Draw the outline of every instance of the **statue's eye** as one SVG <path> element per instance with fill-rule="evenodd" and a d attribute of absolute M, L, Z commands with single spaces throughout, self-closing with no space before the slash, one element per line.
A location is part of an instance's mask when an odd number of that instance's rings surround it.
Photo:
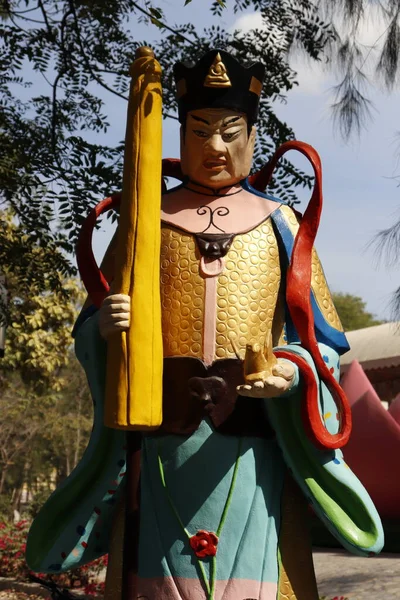
<path fill-rule="evenodd" d="M 201 138 L 204 138 L 208 137 L 208 133 L 202 130 L 193 130 L 193 133 L 197 136 Z"/>
<path fill-rule="evenodd" d="M 231 141 L 237 137 L 240 132 L 240 130 L 237 130 L 229 132 L 224 132 L 222 135 L 223 140 L 228 142 Z"/>

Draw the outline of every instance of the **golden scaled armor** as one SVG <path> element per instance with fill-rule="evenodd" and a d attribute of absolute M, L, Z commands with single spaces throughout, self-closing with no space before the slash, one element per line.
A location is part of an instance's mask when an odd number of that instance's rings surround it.
<path fill-rule="evenodd" d="M 339 331 L 344 331 L 333 302 L 329 288 L 327 284 L 323 269 L 315 249 L 313 247 L 312 258 L 312 279 L 311 284 L 315 299 L 321 312 L 328 324 Z M 282 205 L 280 209 L 284 216 L 287 224 L 294 237 L 299 229 L 299 224 L 294 212 L 288 206 Z"/>
<path fill-rule="evenodd" d="M 249 232 L 236 234 L 224 261 L 223 271 L 215 277 L 216 281 L 211 285 L 210 280 L 202 275 L 200 265 L 201 255 L 197 246 L 195 235 L 165 223 L 162 227 L 161 256 L 161 296 L 164 357 L 191 356 L 203 359 L 205 354 L 205 340 L 206 320 L 213 329 L 213 360 L 224 358 L 236 358 L 235 348 L 244 356 L 245 344 L 263 343 L 272 329 L 273 346 L 284 344 L 284 300 L 281 291 L 281 272 L 278 245 L 270 217 Z M 342 331 L 342 326 L 335 310 L 320 262 L 314 249 L 312 261 L 312 289 L 318 305 L 326 321 L 334 328 Z M 289 207 L 283 205 L 279 208 L 293 234 L 297 233 L 298 223 L 293 212 Z"/>
<path fill-rule="evenodd" d="M 204 311 L 205 281 L 200 274 L 200 257 L 194 236 L 171 227 L 163 225 L 161 233 L 161 298 L 164 357 L 188 355 L 201 358 L 204 326 Z"/>
<path fill-rule="evenodd" d="M 251 231 L 234 237 L 231 247 L 224 259 L 224 266 L 210 294 L 207 289 L 211 282 L 202 276 L 200 266 L 201 257 L 194 235 L 164 224 L 162 228 L 161 259 L 161 291 L 164 356 L 192 356 L 203 359 L 204 351 L 205 319 L 213 320 L 215 344 L 214 359 L 236 357 L 234 347 L 244 352 L 246 344 L 264 341 L 277 318 L 277 308 L 281 277 L 278 247 L 271 220 L 267 219 Z M 273 343 L 278 343 L 283 327 L 282 317 L 279 331 Z"/>

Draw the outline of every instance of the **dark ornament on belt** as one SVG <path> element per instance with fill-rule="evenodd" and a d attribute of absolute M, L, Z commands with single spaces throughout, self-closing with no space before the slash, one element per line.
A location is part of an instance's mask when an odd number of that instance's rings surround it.
<path fill-rule="evenodd" d="M 216 361 L 208 367 L 199 359 L 192 357 L 172 357 L 164 359 L 163 382 L 163 423 L 157 433 L 162 434 L 169 433 L 181 435 L 190 435 L 197 429 L 204 418 L 208 417 L 216 430 L 221 434 L 254 436 L 266 438 L 274 437 L 274 433 L 267 418 L 264 406 L 264 399 L 248 398 L 237 395 L 236 387 L 243 383 L 243 362 L 238 359 L 221 359 Z"/>
<path fill-rule="evenodd" d="M 227 384 L 221 377 L 212 376 L 207 378 L 196 377 L 191 378 L 188 382 L 189 390 L 191 401 L 199 402 L 202 406 L 205 414 L 210 417 L 216 429 L 225 422 L 227 418 L 234 410 L 236 398 L 229 395 Z"/>

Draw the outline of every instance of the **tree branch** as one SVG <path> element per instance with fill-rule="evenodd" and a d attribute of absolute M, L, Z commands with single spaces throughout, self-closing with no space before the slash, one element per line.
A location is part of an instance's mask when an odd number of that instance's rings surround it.
<path fill-rule="evenodd" d="M 127 97 L 114 90 L 106 84 L 105 84 L 101 78 L 97 76 L 92 65 L 90 63 L 85 51 L 80 32 L 79 25 L 77 17 L 73 0 L 69 0 L 69 4 L 74 20 L 74 24 L 78 42 L 81 52 L 83 58 L 85 62 L 87 68 L 89 72 L 92 76 L 95 81 L 105 89 L 110 92 L 119 97 L 127 101 L 128 99 Z"/>
<path fill-rule="evenodd" d="M 42 13 L 44 21 L 49 32 L 51 32 L 51 28 L 50 24 L 48 20 L 47 14 L 44 7 L 42 0 L 38 0 L 38 8 L 39 6 Z"/>
<path fill-rule="evenodd" d="M 18 15 L 26 14 L 27 13 L 36 11 L 39 7 L 39 3 L 36 7 L 22 11 L 12 11 L 13 14 Z"/>
<path fill-rule="evenodd" d="M 71 10 L 69 10 L 63 15 L 60 26 L 60 42 L 59 46 L 61 50 L 62 55 L 65 68 L 66 71 L 69 65 L 69 58 L 65 50 L 64 44 L 65 42 L 64 33 L 65 35 L 65 28 L 67 24 L 67 20 L 69 16 L 73 14 Z"/>
<path fill-rule="evenodd" d="M 56 137 L 57 115 L 57 87 L 59 79 L 62 77 L 63 73 L 61 70 L 57 75 L 52 85 L 53 90 L 52 95 L 52 108 L 51 131 L 51 145 L 54 153 L 56 154 Z"/>
<path fill-rule="evenodd" d="M 18 18 L 19 18 L 27 22 L 41 24 L 39 25 L 43 25 L 47 24 L 43 21 L 40 21 L 36 19 L 33 19 L 29 18 L 19 15 L 18 14 Z"/>
<path fill-rule="evenodd" d="M 25 35 L 27 32 L 27 31 L 21 27 L 14 21 L 11 12 L 8 16 L 11 21 L 13 24 L 19 31 L 24 33 Z"/>
<path fill-rule="evenodd" d="M 132 5 L 138 10 L 148 17 L 151 21 L 157 21 L 161 26 L 179 37 L 189 43 L 195 46 L 197 46 L 197 44 L 192 40 L 191 40 L 179 32 L 180 31 L 175 30 L 167 25 L 150 13 L 141 7 L 135 2 L 132 2 Z"/>

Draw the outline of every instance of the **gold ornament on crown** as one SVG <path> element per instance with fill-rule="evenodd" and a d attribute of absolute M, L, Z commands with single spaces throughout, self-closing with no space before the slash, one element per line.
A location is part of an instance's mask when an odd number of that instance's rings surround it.
<path fill-rule="evenodd" d="M 218 52 L 213 62 L 205 79 L 204 83 L 204 87 L 232 87 L 231 82 L 227 73 L 227 70 L 223 62 L 219 52 Z"/>

